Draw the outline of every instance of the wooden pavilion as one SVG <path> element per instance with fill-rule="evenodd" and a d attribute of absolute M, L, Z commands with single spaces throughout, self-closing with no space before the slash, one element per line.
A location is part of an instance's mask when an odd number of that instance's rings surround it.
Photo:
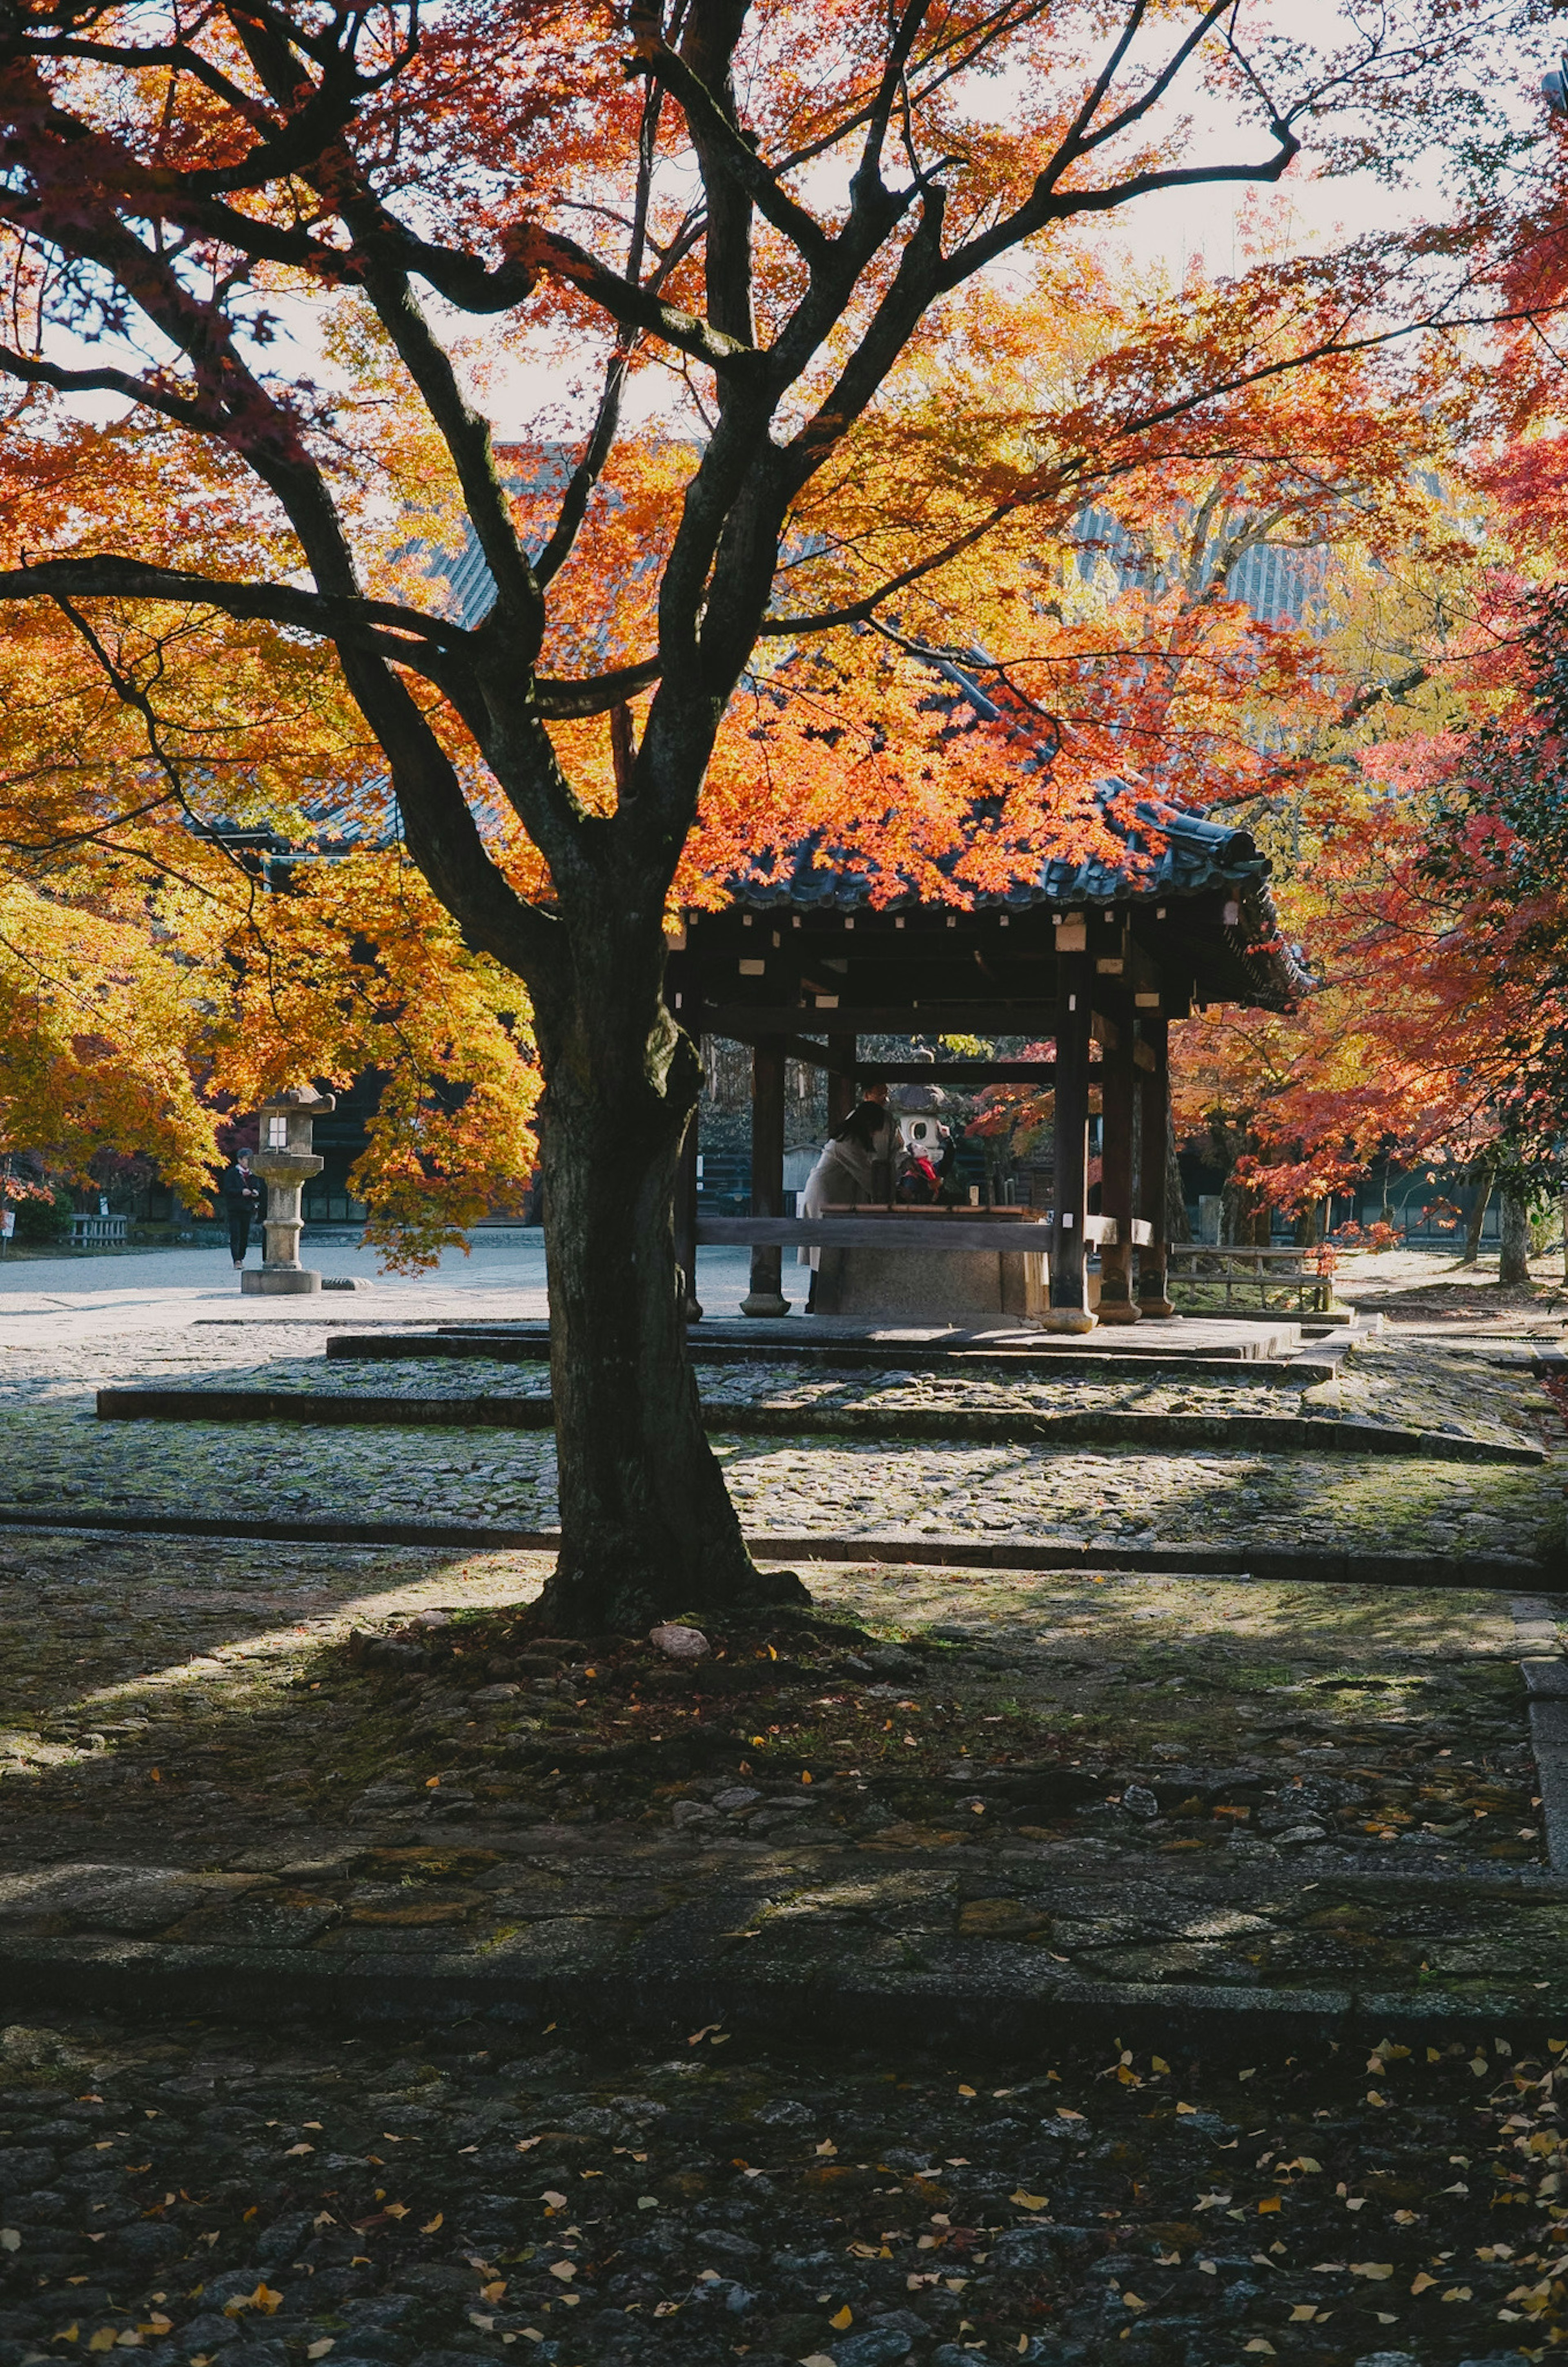
<path fill-rule="evenodd" d="M 699 1243 L 741 1241 L 752 1249 L 749 1314 L 784 1315 L 780 1257 L 788 1245 L 1018 1251 L 1025 1230 L 982 1211 L 859 1212 L 810 1221 L 784 1217 L 784 1071 L 790 1059 L 828 1071 L 831 1124 L 840 1123 L 865 1079 L 963 1086 L 1021 1082 L 1055 1093 L 1055 1202 L 1044 1220 L 1048 1290 L 1041 1319 L 1049 1331 L 1092 1330 L 1088 1253 L 1099 1244 L 1099 1322 L 1125 1323 L 1168 1314 L 1166 1219 L 1169 1023 L 1216 1002 L 1283 1011 L 1309 983 L 1299 955 L 1282 943 L 1269 884 L 1270 865 L 1247 832 L 1150 802 L 1139 803 L 1124 864 L 1050 862 L 1038 876 L 960 910 L 908 896 L 875 906 L 870 877 L 805 848 L 772 882 L 746 881 L 727 909 L 692 915 L 670 958 L 667 992 L 693 1036 L 721 1036 L 753 1047 L 752 1194 L 750 1217 L 698 1219 L 695 1128 L 692 1128 L 678 1212 L 678 1252 L 690 1286 Z M 860 1059 L 861 1037 L 965 1035 L 1053 1040 L 1054 1059 L 874 1063 Z M 1090 1097 L 1102 1114 L 1100 1211 L 1089 1213 Z"/>

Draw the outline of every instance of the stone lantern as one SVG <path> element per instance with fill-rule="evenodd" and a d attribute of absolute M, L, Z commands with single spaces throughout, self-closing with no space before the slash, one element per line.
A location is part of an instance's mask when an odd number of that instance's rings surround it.
<path fill-rule="evenodd" d="M 299 1256 L 302 1185 L 322 1170 L 324 1161 L 312 1150 L 313 1120 L 334 1110 L 334 1097 L 319 1095 L 308 1086 L 275 1096 L 263 1104 L 260 1113 L 261 1143 L 252 1165 L 267 1185 L 264 1263 L 260 1269 L 248 1268 L 242 1274 L 242 1290 L 244 1295 L 307 1294 L 321 1290 L 321 1273 L 301 1267 Z"/>

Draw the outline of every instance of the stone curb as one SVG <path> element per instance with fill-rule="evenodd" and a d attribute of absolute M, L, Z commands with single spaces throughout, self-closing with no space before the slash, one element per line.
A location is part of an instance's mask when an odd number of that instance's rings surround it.
<path fill-rule="evenodd" d="M 1554 1870 L 1568 1871 L 1568 1665 L 1559 1659 L 1547 1662 L 1525 1661 L 1521 1664 L 1529 1693 L 1529 1711 L 1531 1743 L 1536 1762 L 1550 1861 Z"/>
<path fill-rule="evenodd" d="M 1549 1563 L 1501 1556 L 1481 1560 L 1449 1559 L 1427 1553 L 1370 1554 L 1348 1548 L 1326 1553 L 1286 1548 L 1178 1545 L 1160 1546 L 1040 1546 L 1032 1536 L 1006 1535 L 988 1540 L 882 1535 L 862 1538 L 795 1537 L 763 1535 L 748 1536 L 752 1554 L 768 1560 L 881 1562 L 1002 1569 L 1086 1570 L 1247 1579 L 1258 1581 L 1387 1585 L 1500 1591 L 1531 1580 L 1551 1590 L 1568 1587 L 1568 1554 Z"/>
<path fill-rule="evenodd" d="M 1076 1443 L 1156 1447 L 1238 1445 L 1321 1453 L 1393 1455 L 1436 1461 L 1538 1466 L 1547 1462 L 1546 1449 L 1355 1422 L 1245 1414 L 1153 1414 L 1111 1411 L 1048 1415 L 1006 1411 L 886 1411 L 859 1406 L 830 1409 L 739 1406 L 707 1409 L 707 1427 L 716 1434 L 971 1442 L 996 1444 Z M 554 1427 L 553 1403 L 548 1398 L 333 1395 L 302 1390 L 105 1387 L 96 1392 L 96 1412 L 103 1420 L 286 1421 L 316 1426 L 372 1425 L 491 1427 L 538 1432 Z"/>
<path fill-rule="evenodd" d="M 1520 2003 L 1506 1991 L 1457 1998 L 1446 1994 L 1052 1980 L 1021 1975 L 1005 1946 L 974 1948 L 962 1974 L 908 1974 L 890 1978 L 808 1975 L 795 1981 L 709 1960 L 686 1933 L 678 1964 L 530 1973 L 435 1951 L 426 1957 L 361 1955 L 324 1963 L 270 1950 L 126 1941 L 12 1941 L 0 1947 L 0 1991 L 6 2013 L 50 2005 L 152 2015 L 217 2015 L 265 2024 L 309 2015 L 348 2028 L 448 2022 L 480 2013 L 514 2023 L 549 2022 L 665 2037 L 710 2022 L 773 2043 L 790 2038 L 848 2044 L 924 2044 L 936 2027 L 954 2042 L 1013 2056 L 1094 2039 L 1162 2046 L 1174 2037 L 1224 2058 L 1282 2038 L 1375 2037 L 1391 2029 L 1428 2031 L 1445 2040 L 1507 2032 L 1561 2036 L 1568 2011 Z"/>
<path fill-rule="evenodd" d="M 987 1346 L 960 1334 L 952 1343 L 859 1342 L 838 1339 L 771 1341 L 766 1333 L 729 1339 L 689 1332 L 686 1348 L 694 1365 L 733 1365 L 791 1364 L 811 1368 L 1056 1373 L 1105 1375 L 1127 1367 L 1139 1378 L 1187 1379 L 1206 1375 L 1265 1386 L 1325 1381 L 1337 1369 L 1337 1356 L 1320 1341 L 1289 1359 L 1251 1357 L 1213 1350 L 1180 1356 L 1158 1350 Z M 493 1330 L 446 1325 L 432 1332 L 350 1333 L 327 1340 L 328 1360 L 397 1361 L 433 1359 L 548 1364 L 547 1328 Z"/>
<path fill-rule="evenodd" d="M 1284 1548 L 1217 1547 L 1201 1545 L 1137 1547 L 1041 1545 L 1032 1536 L 938 1538 L 883 1534 L 864 1537 L 753 1534 L 746 1539 L 752 1554 L 766 1562 L 811 1561 L 1051 1572 L 1084 1570 L 1228 1578 L 1241 1581 L 1411 1586 L 1434 1590 L 1512 1591 L 1527 1583 L 1568 1591 L 1568 1554 L 1549 1563 L 1506 1556 L 1469 1561 L 1418 1554 L 1313 1553 Z M 293 1544 L 559 1552 L 561 1533 L 457 1523 L 321 1521 L 85 1511 L 78 1516 L 2 1508 L 0 1528 L 49 1533 L 150 1536 L 214 1536 Z"/>
<path fill-rule="evenodd" d="M 1568 1871 L 1568 1663 L 1561 1655 L 1557 1616 L 1550 1601 L 1520 1597 L 1511 1606 L 1517 1639 L 1525 1656 L 1519 1663 L 1529 1699 L 1529 1721 L 1550 1864 L 1555 1872 Z"/>

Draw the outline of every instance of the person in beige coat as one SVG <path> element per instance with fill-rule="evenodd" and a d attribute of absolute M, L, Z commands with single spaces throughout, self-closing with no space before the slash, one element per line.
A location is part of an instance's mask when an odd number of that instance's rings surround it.
<path fill-rule="evenodd" d="M 798 1206 L 802 1217 L 821 1217 L 831 1207 L 857 1206 L 889 1198 L 892 1163 L 899 1143 L 899 1127 L 887 1107 L 888 1090 L 885 1082 L 869 1082 L 859 1104 L 825 1147 L 808 1178 Z M 797 1253 L 798 1262 L 811 1266 L 813 1275 L 806 1308 L 813 1311 L 821 1250 L 802 1248 Z"/>

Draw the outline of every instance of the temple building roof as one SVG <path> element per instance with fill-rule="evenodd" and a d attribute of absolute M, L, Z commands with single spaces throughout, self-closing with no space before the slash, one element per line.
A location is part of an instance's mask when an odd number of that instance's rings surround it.
<path fill-rule="evenodd" d="M 1271 865 L 1249 832 L 1154 799 L 1138 798 L 1131 831 L 1118 818 L 1133 790 L 1123 781 L 1107 780 L 1102 795 L 1104 819 L 1128 844 L 1128 862 L 1048 860 L 1033 877 L 1021 878 L 1001 890 L 976 890 L 964 907 L 921 899 L 911 882 L 905 893 L 886 896 L 886 883 L 851 852 L 835 863 L 820 837 L 802 842 L 772 865 L 772 877 L 739 873 L 731 883 L 734 910 L 820 917 L 897 915 L 902 924 L 919 912 L 951 927 L 951 915 L 960 913 L 967 934 L 1003 914 L 1047 920 L 1076 912 L 1119 912 L 1153 949 L 1155 919 L 1163 949 L 1182 946 L 1200 998 L 1280 1010 L 1295 1005 L 1313 984 L 1304 955 L 1283 941 L 1269 884 Z"/>

